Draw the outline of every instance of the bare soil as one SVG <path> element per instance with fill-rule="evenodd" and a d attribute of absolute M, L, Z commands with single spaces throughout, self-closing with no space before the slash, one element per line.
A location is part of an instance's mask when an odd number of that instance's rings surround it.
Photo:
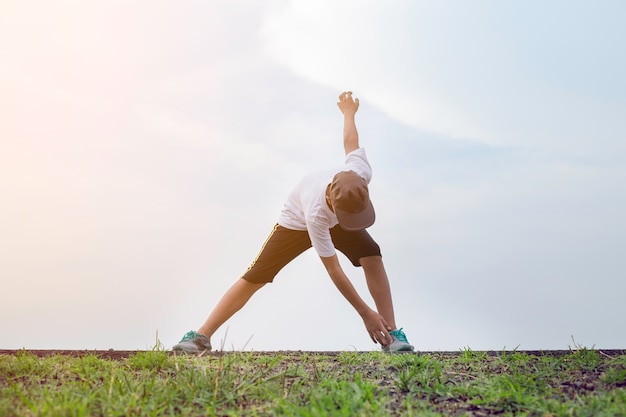
<path fill-rule="evenodd" d="M 4 350 L 0 349 L 0 355 L 15 355 L 21 352 L 26 352 L 39 357 L 44 357 L 58 355 L 64 355 L 72 357 L 79 357 L 89 355 L 94 355 L 102 358 L 116 360 L 122 360 L 127 358 L 132 355 L 143 351 L 137 350 L 65 350 L 61 349 L 39 350 L 26 349 L 12 350 Z M 295 356 L 305 354 L 315 354 L 329 356 L 336 356 L 342 353 L 337 351 L 260 351 L 254 353 L 260 356 L 282 355 Z M 518 349 L 517 353 L 521 353 L 532 356 L 561 356 L 571 354 L 572 350 L 551 350 L 541 351 L 537 350 L 519 351 Z M 416 354 L 425 355 L 430 355 L 436 357 L 453 357 L 461 355 L 462 351 L 423 351 Z M 611 357 L 626 355 L 626 349 L 605 349 L 601 350 L 597 350 L 602 356 Z M 505 351 L 486 351 L 487 356 L 496 356 L 513 353 Z M 219 355 L 228 354 L 228 351 L 213 351 L 206 354 L 209 355 Z M 482 353 L 479 351 L 473 351 L 476 353 Z"/>

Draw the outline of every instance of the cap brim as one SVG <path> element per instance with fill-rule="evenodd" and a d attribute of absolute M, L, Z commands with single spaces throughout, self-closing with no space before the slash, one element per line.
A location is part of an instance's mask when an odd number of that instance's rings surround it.
<path fill-rule="evenodd" d="M 368 203 L 363 211 L 356 213 L 347 212 L 335 209 L 335 213 L 337 217 L 339 224 L 344 230 L 351 231 L 356 231 L 365 229 L 373 225 L 375 221 L 375 212 L 371 201 L 368 201 Z"/>

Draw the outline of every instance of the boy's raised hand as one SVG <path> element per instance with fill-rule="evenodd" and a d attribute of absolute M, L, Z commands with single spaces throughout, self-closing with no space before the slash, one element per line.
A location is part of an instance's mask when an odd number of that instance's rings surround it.
<path fill-rule="evenodd" d="M 339 101 L 337 104 L 340 109 L 344 115 L 349 114 L 355 114 L 359 107 L 359 98 L 353 99 L 352 96 L 352 92 L 348 91 L 349 92 L 344 92 L 339 95 Z"/>

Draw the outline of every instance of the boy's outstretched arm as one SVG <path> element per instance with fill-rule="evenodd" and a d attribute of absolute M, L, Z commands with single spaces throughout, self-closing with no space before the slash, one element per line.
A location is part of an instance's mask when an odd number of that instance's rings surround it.
<path fill-rule="evenodd" d="M 344 297 L 355 309 L 362 319 L 369 335 L 374 343 L 379 343 L 383 346 L 388 345 L 392 340 L 389 331 L 393 329 L 380 314 L 369 307 L 359 295 L 341 267 L 336 254 L 331 257 L 320 257 L 331 279 L 337 288 Z"/>
<path fill-rule="evenodd" d="M 359 107 L 359 98 L 353 99 L 352 96 L 352 92 L 348 91 L 349 92 L 343 92 L 339 97 L 339 101 L 337 104 L 344 116 L 344 121 L 343 136 L 345 155 L 359 148 L 359 140 L 355 120 L 355 115 Z"/>

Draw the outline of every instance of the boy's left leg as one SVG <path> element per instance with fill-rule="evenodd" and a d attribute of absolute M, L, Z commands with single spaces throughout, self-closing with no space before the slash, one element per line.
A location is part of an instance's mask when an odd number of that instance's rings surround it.
<path fill-rule="evenodd" d="M 378 312 L 387 322 L 393 329 L 397 329 L 395 321 L 394 310 L 389 281 L 387 276 L 381 256 L 367 256 L 359 259 L 360 263 L 363 268 L 368 288 L 371 295 L 375 303 Z"/>
<path fill-rule="evenodd" d="M 379 314 L 388 322 L 392 329 L 389 333 L 393 340 L 388 344 L 382 347 L 385 352 L 413 352 L 413 347 L 407 339 L 403 331 L 396 326 L 396 321 L 393 310 L 393 302 L 391 296 L 391 290 L 383 262 L 382 256 L 367 256 L 359 259 L 359 261 L 365 273 L 365 279 L 367 283 L 367 287 L 371 294 Z"/>
<path fill-rule="evenodd" d="M 383 264 L 380 247 L 366 230 L 352 231 L 345 231 L 340 226 L 336 226 L 330 230 L 335 247 L 347 256 L 355 267 L 363 267 L 369 291 L 373 298 L 378 312 L 393 329 L 389 332 L 393 340 L 389 345 L 383 346 L 383 350 L 388 352 L 413 351 L 413 346 L 409 344 L 402 330 L 397 328 L 395 320 L 394 310 L 389 281 Z"/>
<path fill-rule="evenodd" d="M 378 312 L 387 322 L 391 326 L 393 330 L 389 332 L 393 340 L 387 345 L 382 347 L 385 352 L 410 352 L 414 351 L 414 347 L 409 343 L 402 329 L 398 329 L 396 325 L 393 304 L 389 282 L 381 256 L 368 256 L 359 259 L 359 261 L 364 271 L 369 291 L 376 305 Z"/>
<path fill-rule="evenodd" d="M 389 282 L 383 263 L 380 247 L 366 230 L 350 231 L 346 231 L 339 226 L 335 226 L 330 230 L 332 239 L 336 248 L 349 258 L 352 264 L 357 267 L 363 267 L 369 291 L 373 298 L 378 312 L 395 331 L 396 327 L 394 311 Z"/>

